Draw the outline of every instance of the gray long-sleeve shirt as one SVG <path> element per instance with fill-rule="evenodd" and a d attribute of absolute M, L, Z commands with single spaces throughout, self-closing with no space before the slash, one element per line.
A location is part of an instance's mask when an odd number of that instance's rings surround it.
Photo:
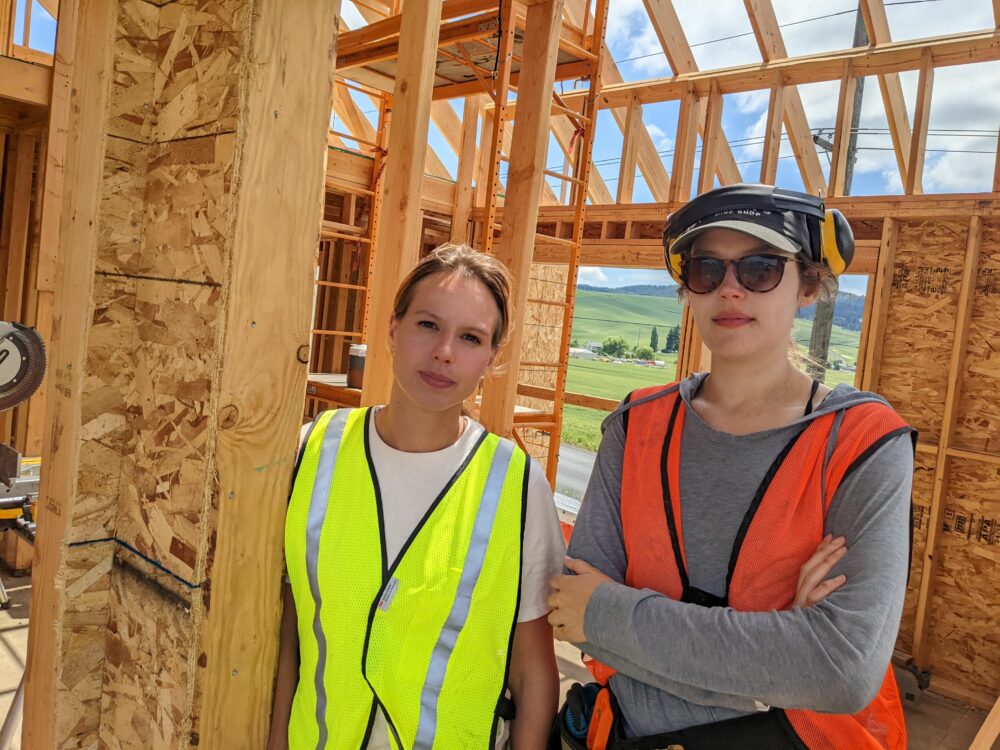
<path fill-rule="evenodd" d="M 891 656 L 901 614 L 909 556 L 909 515 L 913 459 L 911 437 L 901 434 L 884 443 L 840 484 L 826 518 L 826 532 L 847 538 L 848 553 L 829 575 L 844 573 L 848 582 L 817 606 L 786 611 L 742 612 L 723 607 L 709 608 L 674 601 L 654 591 L 633 589 L 620 583 L 601 585 L 591 598 L 584 618 L 586 643 L 577 645 L 586 653 L 619 670 L 610 683 L 621 706 L 629 736 L 654 734 L 758 711 L 763 705 L 852 714 L 868 704 L 880 687 Z M 812 415 L 783 428 L 739 436 L 719 432 L 706 425 L 689 406 L 702 377 L 693 376 L 680 385 L 688 410 L 683 429 L 680 473 L 682 526 L 690 585 L 723 596 L 729 558 L 741 521 L 765 473 L 802 421 L 875 397 L 843 384 L 834 389 Z M 621 411 L 605 420 L 602 442 L 570 544 L 569 556 L 587 561 L 621 583 L 627 566 L 620 514 L 621 475 L 626 433 Z"/>

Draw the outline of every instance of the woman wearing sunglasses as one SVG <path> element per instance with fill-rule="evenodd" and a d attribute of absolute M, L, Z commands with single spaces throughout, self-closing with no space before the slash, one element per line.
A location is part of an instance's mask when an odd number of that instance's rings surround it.
<path fill-rule="evenodd" d="M 854 248 L 847 220 L 811 196 L 759 185 L 736 185 L 701 195 L 669 219 L 664 234 L 666 262 L 711 356 L 711 369 L 675 384 L 634 391 L 605 422 L 602 443 L 569 547 L 568 574 L 554 578 L 550 618 L 557 638 L 577 643 L 594 661 L 591 667 L 604 689 L 579 688 L 564 710 L 562 736 L 566 747 L 769 748 L 906 748 L 905 726 L 890 662 L 901 612 L 908 566 L 910 489 L 913 466 L 913 432 L 881 397 L 842 384 L 832 389 L 803 374 L 790 355 L 790 335 L 796 311 L 832 294 Z M 801 597 L 803 580 L 832 570 L 839 575 L 818 585 L 812 597 Z"/>

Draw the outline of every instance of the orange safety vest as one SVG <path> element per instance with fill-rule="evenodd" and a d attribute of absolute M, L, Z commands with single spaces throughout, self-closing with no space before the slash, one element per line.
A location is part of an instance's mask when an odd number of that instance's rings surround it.
<path fill-rule="evenodd" d="M 727 598 L 712 602 L 743 611 L 789 610 L 795 598 L 801 565 L 811 556 L 823 538 L 825 515 L 840 483 L 851 470 L 888 439 L 912 430 L 889 406 L 872 401 L 811 419 L 788 443 L 765 476 L 736 537 L 727 580 Z M 719 599 L 689 586 L 683 539 L 679 483 L 681 440 L 686 409 L 676 384 L 637 390 L 630 399 L 633 403 L 659 392 L 663 395 L 629 409 L 621 492 L 621 517 L 628 564 L 625 583 L 631 587 L 653 589 L 675 600 L 704 603 L 706 599 Z M 895 679 L 890 665 L 878 695 L 864 710 L 852 715 L 789 709 L 784 712 L 803 743 L 812 750 L 906 750 L 906 729 Z M 588 664 L 598 680 L 605 683 L 614 670 L 595 661 Z M 833 440 L 833 449 L 827 462 L 828 443 Z M 661 472 L 650 471 L 650 467 L 660 465 Z"/>

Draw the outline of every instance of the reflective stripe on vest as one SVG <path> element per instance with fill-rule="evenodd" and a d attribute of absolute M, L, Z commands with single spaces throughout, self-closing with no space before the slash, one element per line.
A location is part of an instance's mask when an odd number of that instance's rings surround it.
<path fill-rule="evenodd" d="M 626 584 L 636 588 L 651 588 L 677 600 L 699 602 L 709 599 L 741 611 L 787 610 L 794 600 L 800 568 L 822 540 L 826 513 L 839 485 L 862 460 L 891 437 L 911 430 L 891 408 L 880 402 L 862 403 L 840 412 L 821 415 L 806 422 L 785 447 L 766 474 L 741 525 L 731 553 L 725 598 L 706 596 L 689 585 L 684 548 L 679 482 L 682 434 L 686 408 L 676 385 L 635 391 L 631 401 L 649 399 L 630 410 L 622 479 L 622 524 L 628 562 Z M 905 724 L 892 670 L 889 666 L 881 691 L 867 708 L 854 715 L 823 714 L 800 710 L 785 711 L 790 722 L 807 748 L 830 750 L 834 748 L 906 750 Z"/>
<path fill-rule="evenodd" d="M 367 745 L 376 703 L 383 709 L 394 748 L 492 747 L 496 708 L 504 690 L 520 590 L 521 541 L 528 464 L 525 454 L 510 443 L 486 432 L 426 513 L 391 567 L 387 567 L 379 492 L 370 458 L 368 409 L 327 412 L 317 418 L 303 455 L 286 521 L 286 559 L 298 617 L 301 663 L 289 732 L 290 749 L 359 748 Z"/>

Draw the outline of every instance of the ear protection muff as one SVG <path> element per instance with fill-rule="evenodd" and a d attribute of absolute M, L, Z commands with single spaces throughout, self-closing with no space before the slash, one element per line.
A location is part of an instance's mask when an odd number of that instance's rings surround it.
<path fill-rule="evenodd" d="M 823 261 L 835 276 L 840 276 L 847 268 L 853 259 L 855 246 L 853 232 L 845 216 L 837 209 L 826 210 L 826 217 L 822 224 L 821 241 L 821 253 Z"/>
<path fill-rule="evenodd" d="M 838 209 L 827 210 L 823 199 L 809 194 L 758 184 L 738 184 L 719 188 L 699 196 L 668 217 L 663 232 L 664 256 L 667 271 L 676 283 L 681 284 L 682 260 L 680 253 L 671 252 L 674 244 L 689 228 L 722 211 L 753 210 L 776 212 L 791 211 L 805 216 L 810 241 L 805 249 L 813 262 L 826 264 L 836 277 L 846 270 L 854 255 L 853 233 L 846 218 Z"/>

